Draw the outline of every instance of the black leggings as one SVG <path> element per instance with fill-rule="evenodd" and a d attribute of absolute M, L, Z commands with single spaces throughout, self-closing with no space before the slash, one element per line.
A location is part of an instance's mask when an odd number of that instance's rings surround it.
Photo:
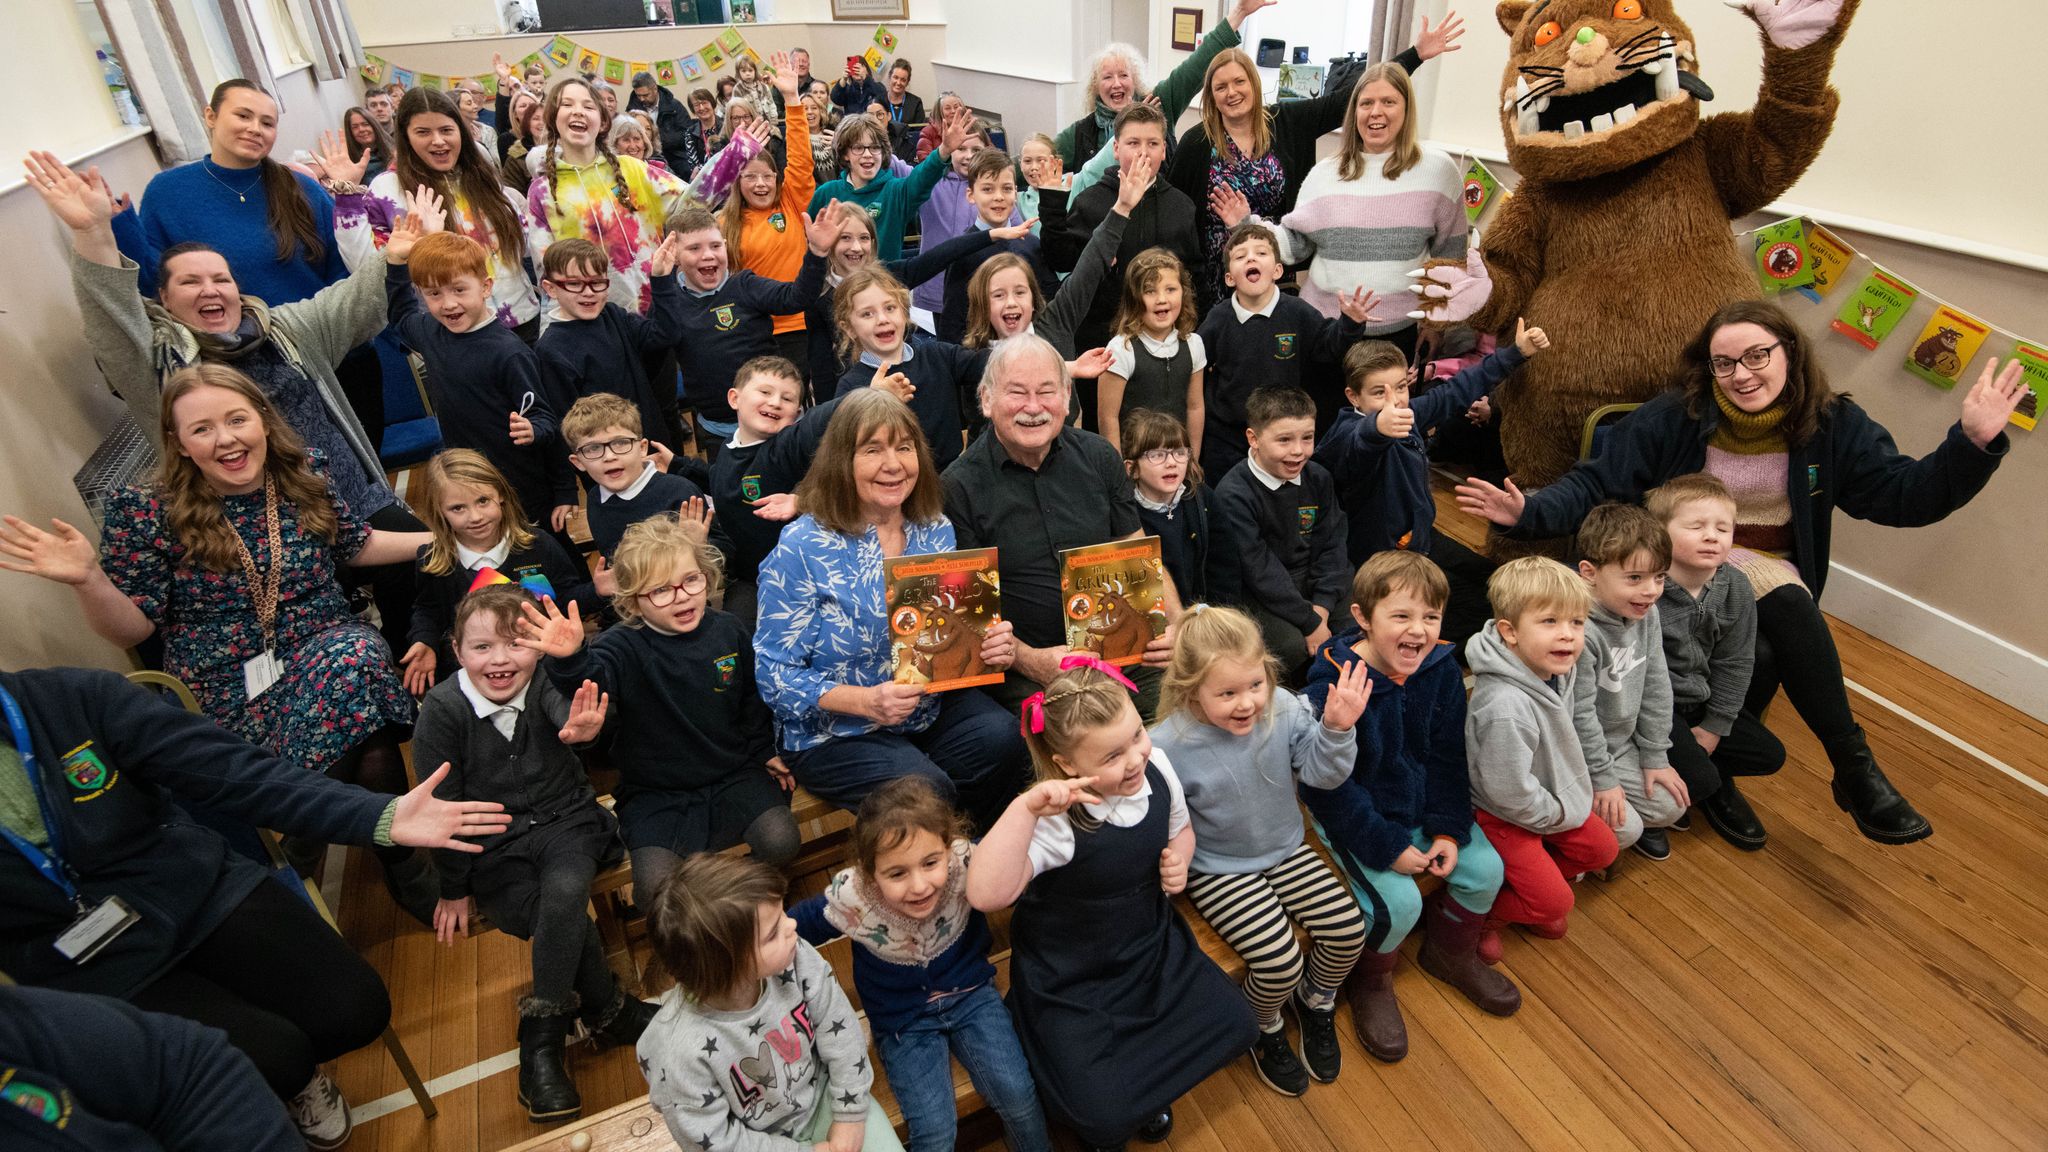
<path fill-rule="evenodd" d="M 370 585 L 381 619 L 381 632 L 391 649 L 394 662 L 403 655 L 409 645 L 407 639 L 416 593 L 415 562 L 407 560 L 399 563 L 351 569 L 343 578 L 346 586 Z M 423 532 L 428 530 L 402 501 L 397 501 L 367 517 L 369 526 L 376 530 L 398 532 Z"/>
<path fill-rule="evenodd" d="M 1849 706 L 1840 658 L 1824 618 L 1809 593 L 1801 586 L 1789 585 L 1771 591 L 1758 601 L 1754 672 L 1743 710 L 1760 717 L 1781 685 L 1791 704 L 1834 762 L 1860 744 L 1862 735 Z"/>
<path fill-rule="evenodd" d="M 1692 729 L 1704 717 L 1705 705 L 1675 708 L 1669 762 L 1685 782 L 1692 804 L 1699 804 L 1736 776 L 1772 775 L 1782 766 L 1786 754 L 1782 743 L 1748 710 L 1738 713 L 1729 733 L 1719 741 L 1714 752 L 1708 753 L 1695 738 Z"/>
<path fill-rule="evenodd" d="M 572 990 L 579 995 L 584 1011 L 599 1013 L 609 1004 L 614 977 L 605 960 L 597 928 L 586 912 L 597 864 L 586 854 L 563 851 L 545 862 L 540 872 L 531 948 L 534 999 L 557 1002 L 567 1001 Z"/>
<path fill-rule="evenodd" d="M 136 1007 L 186 1018 L 223 1030 L 231 1043 L 249 1057 L 274 1092 L 287 1101 L 307 1085 L 319 1064 L 376 1041 L 388 1025 L 392 1007 L 383 981 L 308 904 L 267 878 L 210 934 L 160 978 L 128 998 Z"/>

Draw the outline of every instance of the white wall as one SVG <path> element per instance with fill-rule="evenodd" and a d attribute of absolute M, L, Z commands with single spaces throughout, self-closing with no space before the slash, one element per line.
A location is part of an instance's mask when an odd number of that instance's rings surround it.
<path fill-rule="evenodd" d="M 436 43 L 469 37 L 455 30 L 485 26 L 499 28 L 498 5 L 489 0 L 348 0 L 348 7 L 363 43 L 373 52 L 381 45 Z M 832 24 L 830 0 L 761 0 L 757 8 L 762 24 Z M 944 0 L 909 0 L 909 20 L 890 24 L 944 23 Z M 852 22 L 841 25 L 844 30 L 864 27 L 863 40 L 872 34 L 873 22 Z M 482 64 L 471 71 L 486 72 L 490 63 L 486 48 Z M 954 4 L 969 5 L 975 0 L 951 0 Z M 585 34 L 570 33 L 580 43 Z M 692 51 L 703 42 L 699 39 L 688 50 Z M 682 54 L 683 49 L 674 49 L 670 56 Z"/>
<path fill-rule="evenodd" d="M 8 110 L 0 119 L 0 189 L 20 179 L 22 156 L 31 149 L 46 149 L 64 156 L 105 141 L 123 131 L 93 52 L 99 46 L 87 40 L 71 0 L 4 0 L 6 41 L 32 51 L 35 65 L 6 69 L 0 77 L 0 106 Z"/>

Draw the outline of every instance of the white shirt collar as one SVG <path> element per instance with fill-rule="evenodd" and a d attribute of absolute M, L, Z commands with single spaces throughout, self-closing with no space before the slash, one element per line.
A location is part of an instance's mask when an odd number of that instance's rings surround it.
<path fill-rule="evenodd" d="M 457 558 L 462 567 L 473 571 L 486 564 L 494 568 L 503 568 L 512 546 L 509 532 L 490 550 L 483 552 L 475 551 L 457 541 L 456 546 Z"/>
<path fill-rule="evenodd" d="M 488 699 L 476 688 L 466 669 L 459 669 L 457 673 L 458 686 L 478 718 L 488 720 L 509 741 L 516 726 L 519 715 L 523 714 L 527 693 L 523 690 L 508 701 L 501 704 Z"/>
<path fill-rule="evenodd" d="M 747 434 L 742 426 L 737 430 L 732 438 L 727 442 L 726 447 L 733 448 L 740 448 L 767 442 L 765 437 L 750 440 L 745 438 Z"/>
<path fill-rule="evenodd" d="M 599 487 L 599 501 L 603 502 L 616 497 L 631 500 L 637 498 L 651 481 L 657 470 L 653 461 L 649 460 L 644 463 L 643 471 L 633 484 L 621 491 L 615 492 Z"/>
<path fill-rule="evenodd" d="M 900 345 L 898 353 L 892 362 L 898 365 L 909 362 L 915 359 L 916 354 L 914 345 L 907 339 Z M 882 361 L 872 352 L 863 350 L 859 358 L 859 363 L 871 368 L 878 368 Z"/>
<path fill-rule="evenodd" d="M 1149 772 L 1140 776 L 1140 785 L 1137 791 L 1129 795 L 1108 796 L 1102 804 L 1084 803 L 1080 806 L 1090 815 L 1106 822 L 1116 823 L 1112 818 L 1122 809 L 1131 808 L 1140 813 L 1146 812 L 1152 789 Z"/>
<path fill-rule="evenodd" d="M 1137 338 L 1150 353 L 1161 358 L 1171 357 L 1177 354 L 1181 343 L 1181 337 L 1177 330 L 1171 331 L 1165 340 L 1156 340 L 1142 330 L 1138 333 Z M 1246 316 L 1240 315 L 1239 319 L 1243 320 Z M 1270 314 L 1270 307 L 1266 314 Z"/>
<path fill-rule="evenodd" d="M 1280 294 L 1278 290 L 1274 288 L 1263 306 L 1256 310 L 1249 310 L 1244 307 L 1237 294 L 1233 292 L 1231 298 L 1232 309 L 1239 323 L 1245 323 L 1254 316 L 1270 317 L 1274 314 Z"/>
<path fill-rule="evenodd" d="M 1172 513 L 1187 492 L 1187 486 L 1184 482 L 1166 502 L 1156 502 L 1147 497 L 1142 490 L 1134 487 L 1134 498 L 1142 508 L 1156 512 L 1165 513 Z"/>
<path fill-rule="evenodd" d="M 729 268 L 711 289 L 700 291 L 693 287 L 681 273 L 675 273 L 682 288 L 691 295 L 698 298 L 706 298 L 716 294 L 723 289 L 732 274 Z"/>
<path fill-rule="evenodd" d="M 1298 486 L 1300 482 L 1299 476 L 1291 480 L 1284 480 L 1274 476 L 1262 469 L 1258 464 L 1255 454 L 1247 453 L 1247 465 L 1251 475 L 1269 491 L 1277 491 L 1284 485 L 1292 484 Z"/>
<path fill-rule="evenodd" d="M 984 232 L 993 230 L 997 225 L 991 224 L 977 214 L 973 222 L 976 229 Z"/>

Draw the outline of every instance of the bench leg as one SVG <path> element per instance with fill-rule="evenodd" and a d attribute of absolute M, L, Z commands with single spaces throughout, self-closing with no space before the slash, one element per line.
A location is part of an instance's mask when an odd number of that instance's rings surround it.
<path fill-rule="evenodd" d="M 383 1035 L 385 1045 L 426 1119 L 434 1119 L 438 1113 L 438 1109 L 419 1076 L 394 1027 L 387 1027 Z"/>

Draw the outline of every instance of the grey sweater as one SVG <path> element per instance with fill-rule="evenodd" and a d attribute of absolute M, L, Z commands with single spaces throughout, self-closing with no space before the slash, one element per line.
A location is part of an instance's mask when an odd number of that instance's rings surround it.
<path fill-rule="evenodd" d="M 1278 865 L 1302 845 L 1305 832 L 1294 782 L 1328 790 L 1345 782 L 1351 774 L 1356 743 L 1355 729 L 1329 730 L 1296 694 L 1275 686 L 1271 703 L 1250 734 L 1238 737 L 1180 710 L 1150 729 L 1155 746 L 1166 751 L 1180 779 L 1196 836 L 1191 870 L 1205 874 L 1242 874 L 1260 872 Z"/>
<path fill-rule="evenodd" d="M 327 414 L 360 461 L 366 475 L 375 487 L 384 488 L 384 471 L 373 440 L 359 424 L 336 377 L 335 368 L 350 350 L 379 334 L 385 326 L 385 259 L 365 261 L 346 278 L 303 300 L 269 309 L 272 329 L 285 337 L 296 352 L 296 366 L 314 383 Z M 118 269 L 87 260 L 71 253 L 73 285 L 83 317 L 85 335 L 108 385 L 122 398 L 142 432 L 154 441 L 160 428 L 159 403 L 163 382 L 186 362 L 173 362 L 159 368 L 152 350 L 157 335 L 138 289 L 139 267 L 124 256 Z"/>
<path fill-rule="evenodd" d="M 1573 711 L 1594 790 L 1618 787 L 1625 774 L 1668 766 L 1672 717 L 1672 690 L 1666 667 L 1658 609 L 1654 606 L 1642 621 L 1629 620 L 1595 602 L 1589 614 L 1584 646 L 1578 663 Z"/>
<path fill-rule="evenodd" d="M 866 1118 L 872 1075 L 864 1030 L 830 967 L 812 945 L 799 940 L 791 967 L 766 979 L 758 1002 L 743 1012 L 712 1010 L 670 989 L 637 1045 L 639 1067 L 649 1086 L 651 1103 L 660 1111 L 678 1148 L 717 1152 L 809 1152 L 811 1144 L 799 1139 L 828 1108 L 834 1122 L 861 1122 Z"/>
<path fill-rule="evenodd" d="M 1554 684 L 1539 677 L 1501 639 L 1491 619 L 1468 645 L 1467 656 L 1475 681 L 1468 703 L 1466 722 L 1467 757 L 1474 805 L 1509 823 L 1543 836 L 1582 826 L 1591 813 L 1592 787 L 1572 709 L 1579 668 L 1567 673 Z"/>
<path fill-rule="evenodd" d="M 1675 581 L 1668 579 L 1656 612 L 1661 620 L 1663 646 L 1676 707 L 1690 709 L 1706 706 L 1698 726 L 1725 738 L 1743 705 L 1753 672 L 1756 628 L 1755 596 L 1747 577 L 1729 563 L 1720 566 L 1697 599 Z"/>

